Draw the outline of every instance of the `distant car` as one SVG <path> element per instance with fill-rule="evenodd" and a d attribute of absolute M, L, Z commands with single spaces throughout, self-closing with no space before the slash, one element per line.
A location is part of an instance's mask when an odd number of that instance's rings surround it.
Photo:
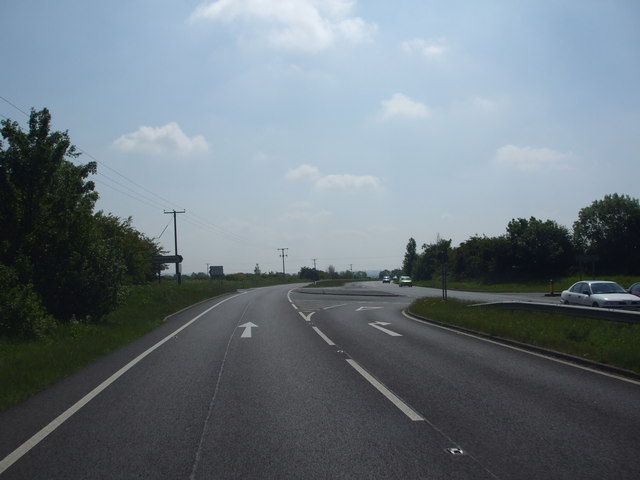
<path fill-rule="evenodd" d="M 630 286 L 628 290 L 626 291 L 631 294 L 640 297 L 640 282 L 637 282 Z"/>
<path fill-rule="evenodd" d="M 577 282 L 568 289 L 561 293 L 561 302 L 565 304 L 570 304 L 593 307 L 629 309 L 640 309 L 640 298 L 629 293 L 621 286 L 615 282 L 595 280 Z"/>
<path fill-rule="evenodd" d="M 389 276 L 384 276 L 382 280 L 382 283 L 391 283 L 391 280 Z"/>
<path fill-rule="evenodd" d="M 399 285 L 399 287 L 406 286 L 412 287 L 412 281 L 411 277 L 407 276 L 401 276 L 398 283 Z"/>

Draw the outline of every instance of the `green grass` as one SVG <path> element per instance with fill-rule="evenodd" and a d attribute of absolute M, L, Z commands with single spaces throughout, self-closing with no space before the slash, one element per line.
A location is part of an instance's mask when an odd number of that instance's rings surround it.
<path fill-rule="evenodd" d="M 50 335 L 36 340 L 19 342 L 0 337 L 0 411 L 20 402 L 37 392 L 121 346 L 147 333 L 160 324 L 166 316 L 194 303 L 242 288 L 270 285 L 278 283 L 277 279 L 247 279 L 239 281 L 184 280 L 181 286 L 169 281 L 131 288 L 125 303 L 101 322 L 96 324 L 78 323 L 63 325 Z"/>
<path fill-rule="evenodd" d="M 447 285 L 449 289 L 476 291 L 501 292 L 549 292 L 551 279 L 546 279 L 542 280 L 534 280 L 526 282 L 500 283 L 485 283 L 478 281 L 453 281 L 449 280 Z M 554 289 L 556 293 L 560 293 L 576 282 L 583 280 L 591 279 L 590 275 L 581 277 L 577 276 L 572 276 L 553 279 Z M 619 276 L 612 276 L 602 275 L 598 279 L 615 281 L 626 288 L 638 281 L 637 277 Z M 440 279 L 433 279 L 435 280 L 414 282 L 414 285 L 435 288 L 442 288 L 442 283 Z"/>
<path fill-rule="evenodd" d="M 348 283 L 373 281 L 369 279 L 333 279 L 331 280 L 321 280 L 315 283 L 308 284 L 305 288 L 322 288 L 335 287 L 339 287 L 343 286 Z"/>
<path fill-rule="evenodd" d="M 444 301 L 439 299 L 420 299 L 410 306 L 410 312 L 436 321 L 459 326 L 491 335 L 530 344 L 640 373 L 640 324 L 629 324 L 593 319 L 535 312 L 505 310 L 500 308 L 482 307 L 471 307 L 470 303 L 453 300 Z"/>

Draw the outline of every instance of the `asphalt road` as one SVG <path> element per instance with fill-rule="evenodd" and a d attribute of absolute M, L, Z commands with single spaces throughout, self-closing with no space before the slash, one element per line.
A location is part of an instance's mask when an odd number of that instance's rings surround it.
<path fill-rule="evenodd" d="M 0 477 L 9 479 L 190 478 L 414 478 L 439 479 L 640 478 L 640 458 L 634 453 L 640 427 L 640 385 L 418 322 L 400 313 L 419 289 L 398 287 L 378 284 L 353 292 L 291 290 L 292 285 L 258 289 L 208 301 L 173 316 L 152 333 L 106 357 L 0 416 Z"/>

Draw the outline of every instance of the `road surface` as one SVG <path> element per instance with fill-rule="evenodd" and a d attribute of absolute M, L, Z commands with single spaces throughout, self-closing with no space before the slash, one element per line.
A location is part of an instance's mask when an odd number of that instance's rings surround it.
<path fill-rule="evenodd" d="M 240 292 L 200 304 L 171 317 L 152 333 L 106 357 L 0 416 L 0 478 L 15 479 L 183 478 L 187 479 L 238 478 L 340 478 L 511 479 L 640 478 L 640 458 L 634 453 L 640 427 L 640 384 L 594 372 L 416 321 L 401 314 L 418 289 L 389 289 L 379 284 L 361 295 L 311 294 L 292 286 L 279 286 Z"/>

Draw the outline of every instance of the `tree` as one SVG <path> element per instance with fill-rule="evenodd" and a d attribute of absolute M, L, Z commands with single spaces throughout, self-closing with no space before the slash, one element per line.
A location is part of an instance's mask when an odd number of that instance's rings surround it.
<path fill-rule="evenodd" d="M 407 245 L 402 267 L 403 275 L 411 275 L 416 261 L 418 256 L 417 253 L 417 245 L 415 239 L 410 238 Z"/>
<path fill-rule="evenodd" d="M 10 282 L 0 299 L 1 304 L 7 305 L 24 300 L 29 308 L 15 309 L 15 321 L 23 324 L 10 326 L 0 318 L 0 332 L 38 333 L 52 316 L 61 321 L 67 321 L 73 318 L 99 318 L 114 308 L 122 297 L 124 283 L 142 283 L 153 277 L 151 256 L 160 252 L 158 245 L 134 229 L 130 219 L 124 221 L 112 216 L 93 212 L 98 195 L 88 177 L 96 172 L 96 163 L 76 164 L 70 160 L 79 157 L 66 132 L 50 132 L 51 116 L 47 109 L 31 112 L 28 132 L 23 132 L 18 123 L 8 120 L 2 121 L 0 149 L 0 267 Z"/>
<path fill-rule="evenodd" d="M 414 267 L 411 274 L 415 281 L 422 280 L 429 280 L 441 272 L 443 265 L 448 263 L 449 254 L 451 247 L 451 240 L 445 240 L 438 237 L 435 244 L 422 244 L 422 252 L 414 263 Z"/>
<path fill-rule="evenodd" d="M 33 284 L 49 312 L 59 318 L 69 314 L 69 308 L 86 293 L 73 288 L 81 279 L 85 264 L 99 262 L 111 251 L 107 244 L 104 248 L 90 247 L 89 237 L 92 233 L 92 211 L 97 197 L 93 182 L 85 180 L 96 171 L 95 161 L 84 165 L 75 165 L 66 158 L 76 158 L 78 155 L 66 132 L 50 132 L 51 117 L 47 109 L 37 112 L 32 110 L 29 121 L 29 131 L 25 133 L 16 122 L 8 120 L 2 122 L 1 136 L 8 142 L 8 147 L 0 152 L 0 262 L 15 269 L 19 283 Z"/>
<path fill-rule="evenodd" d="M 509 244 L 505 236 L 493 237 L 480 236 L 474 235 L 451 251 L 450 271 L 453 277 L 458 280 L 471 279 L 486 281 L 496 281 L 511 273 L 511 263 L 509 259 Z"/>
<path fill-rule="evenodd" d="M 333 265 L 329 265 L 327 268 L 327 273 L 329 278 L 332 279 L 338 278 L 336 270 L 334 266 Z"/>
<path fill-rule="evenodd" d="M 378 277 L 379 279 L 383 279 L 386 275 L 387 276 L 391 277 L 391 271 L 387 269 L 386 269 L 379 271 Z"/>
<path fill-rule="evenodd" d="M 552 275 L 565 274 L 573 262 L 575 255 L 573 246 L 568 229 L 551 220 L 542 221 L 532 217 L 528 220 L 521 218 L 511 220 L 507 227 L 507 239 L 510 245 L 511 261 L 518 271 L 528 276 Z"/>
<path fill-rule="evenodd" d="M 573 226 L 573 239 L 578 251 L 583 254 L 597 256 L 602 269 L 609 273 L 636 274 L 640 273 L 640 203 L 637 199 L 615 193 L 611 195 L 607 195 L 601 200 L 594 201 L 591 205 L 580 210 L 578 219 Z"/>

